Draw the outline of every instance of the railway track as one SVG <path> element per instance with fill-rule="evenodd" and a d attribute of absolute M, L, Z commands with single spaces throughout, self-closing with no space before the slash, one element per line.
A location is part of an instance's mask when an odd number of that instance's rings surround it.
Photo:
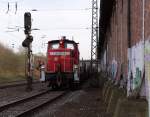
<path fill-rule="evenodd" d="M 28 84 L 27 83 L 27 81 L 25 80 L 21 81 L 18 81 L 10 82 L 2 84 L 0 84 L 0 89 L 8 88 L 20 86 Z M 39 83 L 39 82 L 40 81 L 36 80 L 32 82 L 34 83 L 32 84 Z"/>
<path fill-rule="evenodd" d="M 49 104 L 55 101 L 66 94 L 67 94 L 68 91 L 53 91 L 48 90 L 44 91 L 35 95 L 33 95 L 27 98 L 22 99 L 12 102 L 9 103 L 2 106 L 0 106 L 0 117 L 28 117 L 34 112 L 40 108 L 41 108 L 47 104 Z"/>

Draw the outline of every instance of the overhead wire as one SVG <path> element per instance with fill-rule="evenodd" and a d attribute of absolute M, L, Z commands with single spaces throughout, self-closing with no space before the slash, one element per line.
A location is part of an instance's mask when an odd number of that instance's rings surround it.
<path fill-rule="evenodd" d="M 76 28 L 72 27 L 65 27 L 67 28 L 63 27 L 64 28 L 57 27 L 59 28 L 54 28 L 42 29 L 43 28 L 39 29 L 44 31 L 53 30 L 85 30 L 92 29 L 89 27 L 84 27 L 86 28 L 82 27 L 74 27 Z"/>
<path fill-rule="evenodd" d="M 78 9 L 31 9 L 31 11 L 85 11 L 93 9 L 91 8 L 82 8 Z"/>
<path fill-rule="evenodd" d="M 12 23 L 11 24 L 12 18 L 11 14 L 10 16 L 9 13 L 10 9 L 10 5 L 13 4 L 15 5 L 15 15 L 17 12 L 17 10 L 24 10 L 22 9 L 18 9 L 18 3 L 16 2 L 25 1 L 23 0 L 14 0 L 16 1 L 6 0 L 7 1 L 2 0 L 1 2 L 0 0 L 0 3 L 5 4 L 7 3 L 7 9 L 6 13 L 9 15 L 8 18 L 9 22 L 8 20 L 8 27 L 11 27 Z M 30 11 L 37 11 L 35 12 L 41 11 L 45 11 L 43 12 L 48 11 L 65 11 L 63 12 L 68 11 L 66 12 L 73 11 L 87 11 L 93 9 L 91 8 L 81 8 L 79 9 L 30 9 Z M 88 30 L 86 29 L 92 29 L 88 27 L 83 28 L 81 27 L 77 28 L 79 27 L 74 28 L 70 27 L 72 28 L 67 27 L 69 28 L 57 28 L 43 29 L 39 29 L 43 31 L 44 31 L 48 30 L 46 31 L 51 30 L 86 30 L 84 29 Z M 13 30 L 9 32 L 12 32 L 18 31 L 21 29 L 19 27 L 15 27 L 19 30 Z"/>

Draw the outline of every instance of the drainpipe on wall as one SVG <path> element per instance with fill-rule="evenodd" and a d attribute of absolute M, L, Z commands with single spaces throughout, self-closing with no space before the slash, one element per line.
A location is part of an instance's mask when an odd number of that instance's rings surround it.
<path fill-rule="evenodd" d="M 131 48 L 131 0 L 128 0 L 128 47 Z"/>
<path fill-rule="evenodd" d="M 134 79 L 131 78 L 131 73 L 132 75 L 131 71 L 132 73 L 131 68 L 131 60 L 132 56 L 131 45 L 131 0 L 128 0 L 128 11 L 127 12 L 128 14 L 127 19 L 128 17 L 127 21 L 127 24 L 128 28 L 127 26 L 128 34 L 128 78 L 127 82 L 128 80 L 127 85 L 127 96 L 129 96 L 132 90 L 132 81 L 130 81 Z"/>
<path fill-rule="evenodd" d="M 145 81 L 144 86 L 145 84 L 146 96 L 146 97 L 148 101 L 148 111 L 149 117 L 150 117 L 150 93 L 149 89 L 150 85 L 149 87 L 150 83 L 150 81 L 146 79 L 149 79 L 147 78 L 146 77 L 147 72 L 146 74 L 145 60 L 145 0 L 143 0 L 143 1 L 142 5 L 143 3 L 142 9 L 143 7 L 143 11 L 141 12 L 143 12 L 142 21 L 142 34 L 143 48 L 143 56 L 144 66 L 145 76 L 144 74 L 145 80 L 144 78 Z M 146 90 L 147 89 L 149 90 Z"/>

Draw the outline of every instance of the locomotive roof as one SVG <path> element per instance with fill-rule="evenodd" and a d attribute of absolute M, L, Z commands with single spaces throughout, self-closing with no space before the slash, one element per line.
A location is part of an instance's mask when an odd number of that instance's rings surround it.
<path fill-rule="evenodd" d="M 61 41 L 59 40 L 50 40 L 52 41 L 48 41 L 48 43 L 59 43 Z M 73 43 L 77 44 L 75 41 L 67 39 L 64 39 L 65 42 Z"/>

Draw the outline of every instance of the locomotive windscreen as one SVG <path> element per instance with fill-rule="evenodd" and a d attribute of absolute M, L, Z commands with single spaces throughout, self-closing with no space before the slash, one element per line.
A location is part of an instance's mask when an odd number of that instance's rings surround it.
<path fill-rule="evenodd" d="M 50 49 L 58 49 L 59 47 L 59 43 L 51 43 L 51 45 Z"/>
<path fill-rule="evenodd" d="M 65 42 L 65 48 L 70 49 L 74 49 L 74 44 L 72 43 Z"/>
<path fill-rule="evenodd" d="M 51 50 L 55 49 L 59 49 L 61 44 L 60 43 L 59 41 L 54 41 L 56 42 L 50 42 L 49 45 L 48 49 L 53 49 Z M 71 50 L 75 49 L 75 46 L 73 42 L 65 41 L 64 42 L 63 48 L 68 49 L 73 49 Z M 62 46 L 61 45 L 61 47 L 62 47 Z"/>

